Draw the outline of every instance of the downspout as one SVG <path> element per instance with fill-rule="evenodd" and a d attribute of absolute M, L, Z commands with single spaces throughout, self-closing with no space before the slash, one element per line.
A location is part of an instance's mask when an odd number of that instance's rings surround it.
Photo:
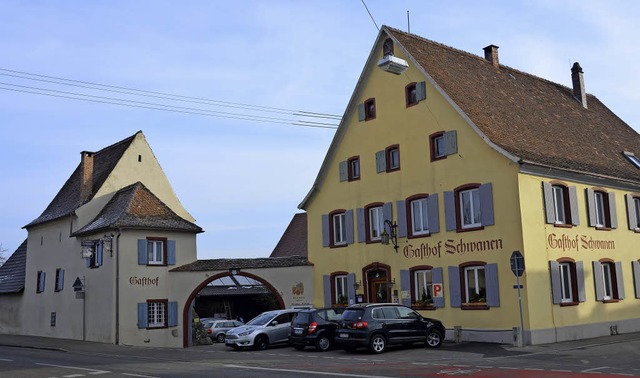
<path fill-rule="evenodd" d="M 118 345 L 120 344 L 119 337 L 119 323 L 120 325 L 119 318 L 119 239 L 121 234 L 121 230 L 122 229 L 118 228 L 118 233 L 116 237 L 116 258 L 115 265 L 116 263 L 115 278 L 116 283 L 115 302 L 115 344 Z"/>

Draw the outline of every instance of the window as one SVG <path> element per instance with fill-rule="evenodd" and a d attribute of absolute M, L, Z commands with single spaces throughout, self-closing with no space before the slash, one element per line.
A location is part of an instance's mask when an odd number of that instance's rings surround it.
<path fill-rule="evenodd" d="M 634 155 L 636 154 L 626 151 L 623 152 L 628 161 L 631 162 L 636 168 L 640 168 L 640 160 L 639 158 Z"/>
<path fill-rule="evenodd" d="M 636 232 L 640 232 L 640 198 L 635 194 L 625 194 L 625 200 L 627 208 L 628 224 L 629 229 Z"/>
<path fill-rule="evenodd" d="M 400 165 L 399 146 L 397 145 L 388 147 L 385 151 L 387 172 L 398 170 L 400 169 Z"/>
<path fill-rule="evenodd" d="M 98 268 L 102 265 L 103 261 L 103 245 L 102 241 L 95 241 L 93 247 L 91 248 L 92 252 L 90 257 L 86 260 L 87 267 L 93 269 Z"/>
<path fill-rule="evenodd" d="M 594 278 L 595 284 L 596 300 L 606 302 L 614 302 L 624 298 L 624 288 L 622 276 L 622 264 L 608 259 L 601 259 L 603 260 L 593 262 Z"/>
<path fill-rule="evenodd" d="M 454 130 L 446 132 L 442 131 L 434 133 L 429 136 L 429 145 L 431 161 L 441 160 L 447 158 L 448 155 L 452 155 L 457 153 L 457 132 Z"/>
<path fill-rule="evenodd" d="M 335 275 L 334 278 L 334 293 L 333 291 L 334 299 L 334 304 L 341 305 L 348 305 L 347 279 L 347 275 Z"/>
<path fill-rule="evenodd" d="M 148 265 L 165 265 L 165 255 L 166 253 L 165 248 L 165 244 L 164 240 L 148 239 L 147 243 Z"/>
<path fill-rule="evenodd" d="M 432 286 L 433 284 L 432 273 L 432 269 L 426 269 L 424 270 L 419 270 L 413 271 L 413 281 L 414 283 L 412 289 L 412 306 L 429 306 L 433 304 L 433 290 Z"/>
<path fill-rule="evenodd" d="M 346 231 L 345 216 L 345 212 L 340 212 L 342 213 L 337 213 L 332 215 L 333 234 L 333 245 L 337 245 L 346 244 Z"/>
<path fill-rule="evenodd" d="M 549 261 L 550 267 L 553 303 L 563 305 L 576 305 L 580 302 L 584 302 L 586 297 L 584 283 L 584 270 L 582 261 L 576 262 L 568 257 L 557 261 Z"/>
<path fill-rule="evenodd" d="M 577 194 L 575 186 L 568 186 L 562 183 L 554 182 L 543 182 L 543 190 L 545 205 L 546 219 L 546 223 L 562 227 L 569 227 L 579 225 L 578 205 Z"/>
<path fill-rule="evenodd" d="M 480 216 L 480 200 L 478 187 L 471 189 L 460 191 L 459 196 L 461 227 L 464 228 L 481 227 Z"/>
<path fill-rule="evenodd" d="M 166 299 L 151 299 L 142 303 L 138 303 L 138 328 L 154 329 L 161 328 L 174 327 L 178 325 L 178 309 L 177 302 L 170 302 Z"/>
<path fill-rule="evenodd" d="M 380 241 L 382 232 L 384 231 L 384 222 L 383 207 L 378 205 L 368 208 L 368 241 Z"/>
<path fill-rule="evenodd" d="M 376 118 L 376 111 L 375 100 L 376 99 L 372 98 L 365 101 L 364 104 L 365 117 L 365 121 L 371 120 Z"/>
<path fill-rule="evenodd" d="M 60 268 L 59 268 L 57 269 L 56 270 L 56 277 L 55 292 L 58 292 L 63 290 L 64 280 L 64 270 Z"/>
<path fill-rule="evenodd" d="M 484 266 L 471 266 L 464 268 L 464 283 L 466 290 L 463 292 L 465 293 L 464 300 L 465 303 L 486 303 L 486 291 L 485 270 Z"/>
<path fill-rule="evenodd" d="M 595 227 L 601 229 L 608 229 L 617 228 L 617 214 L 615 206 L 615 193 L 611 192 L 605 192 L 604 190 L 587 188 L 586 190 L 589 219 L 589 226 Z"/>
<path fill-rule="evenodd" d="M 406 104 L 407 108 L 408 107 L 412 106 L 418 103 L 417 97 L 417 93 L 416 82 L 408 84 L 405 88 Z"/>
<path fill-rule="evenodd" d="M 43 271 L 37 271 L 37 280 L 36 293 L 39 293 L 44 292 L 45 288 L 45 281 L 46 273 Z"/>
<path fill-rule="evenodd" d="M 360 177 L 360 168 L 359 157 L 357 156 L 349 159 L 348 160 L 348 180 L 351 181 L 358 180 Z"/>
<path fill-rule="evenodd" d="M 633 200 L 633 207 L 635 211 L 635 219 L 636 227 L 637 229 L 639 224 L 640 226 L 640 198 L 636 197 L 634 197 Z"/>
<path fill-rule="evenodd" d="M 410 202 L 411 220 L 411 227 L 412 235 L 420 235 L 429 234 L 428 209 L 427 198 L 419 198 Z"/>

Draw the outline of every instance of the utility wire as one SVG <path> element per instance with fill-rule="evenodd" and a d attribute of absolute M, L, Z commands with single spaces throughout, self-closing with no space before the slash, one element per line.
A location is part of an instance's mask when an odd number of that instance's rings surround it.
<path fill-rule="evenodd" d="M 377 30 L 379 31 L 380 29 L 377 24 L 374 18 L 368 8 L 364 0 L 361 0 L 366 10 L 374 24 Z"/>
<path fill-rule="evenodd" d="M 174 94 L 123 87 L 70 79 L 58 77 L 0 68 L 0 75 L 24 79 L 77 87 L 89 89 L 141 96 L 165 99 L 176 101 L 189 102 L 225 107 L 257 111 L 285 114 L 290 114 L 296 116 L 324 118 L 340 120 L 341 116 L 325 113 L 304 111 L 273 107 L 254 105 L 232 102 L 208 99 L 207 98 L 187 96 Z"/>

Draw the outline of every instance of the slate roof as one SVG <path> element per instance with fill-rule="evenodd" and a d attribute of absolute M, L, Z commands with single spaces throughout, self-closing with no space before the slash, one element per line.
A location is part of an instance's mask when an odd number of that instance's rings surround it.
<path fill-rule="evenodd" d="M 295 214 L 287 228 L 276 246 L 269 257 L 301 256 L 306 257 L 308 256 L 307 249 L 307 217 L 306 213 Z"/>
<path fill-rule="evenodd" d="M 575 99 L 571 88 L 501 65 L 497 68 L 484 58 L 385 26 L 383 30 L 395 39 L 489 139 L 498 146 L 519 159 L 520 163 L 536 165 L 640 184 L 639 170 L 624 157 L 623 152 L 628 151 L 640 157 L 640 135 L 612 112 L 593 95 L 587 94 L 587 110 Z M 585 88 L 590 81 L 585 73 Z M 568 80 L 571 74 L 567 69 Z"/>
<path fill-rule="evenodd" d="M 27 251 L 27 240 L 25 240 L 0 268 L 0 294 L 13 294 L 20 293 L 24 290 L 25 284 L 26 257 Z"/>
<path fill-rule="evenodd" d="M 71 214 L 78 208 L 92 199 L 94 194 L 98 191 L 136 136 L 140 132 L 139 130 L 136 134 L 101 150 L 95 153 L 93 157 L 93 193 L 83 202 L 80 195 L 81 193 L 82 165 L 80 163 L 52 201 L 40 216 L 25 226 L 23 228 L 28 228 L 39 224 L 58 219 Z"/>
<path fill-rule="evenodd" d="M 297 256 L 288 256 L 290 257 L 256 258 L 226 259 L 220 259 L 198 260 L 191 263 L 169 270 L 173 272 L 212 271 L 215 270 L 227 270 L 232 268 L 239 269 L 272 268 L 303 266 L 310 266 L 314 265 L 305 257 Z"/>
<path fill-rule="evenodd" d="M 140 181 L 119 190 L 96 217 L 90 222 L 71 236 L 78 236 L 120 228 L 135 228 L 151 230 L 155 229 L 160 230 L 183 231 L 199 233 L 203 231 L 200 227 L 180 217 L 157 197 Z"/>

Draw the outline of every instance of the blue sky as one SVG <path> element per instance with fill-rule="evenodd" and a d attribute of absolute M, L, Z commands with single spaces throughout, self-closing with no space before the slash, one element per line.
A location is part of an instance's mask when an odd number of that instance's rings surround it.
<path fill-rule="evenodd" d="M 81 150 L 98 150 L 142 130 L 181 201 L 205 232 L 198 236 L 198 258 L 265 257 L 271 252 L 312 185 L 335 130 L 168 112 L 64 99 L 5 90 L 21 85 L 76 92 L 80 89 L 9 77 L 9 70 L 231 102 L 342 115 L 378 32 L 360 0 L 290 1 L 41 1 L 4 1 L 0 2 L 0 70 L 0 123 L 0 244 L 11 253 L 28 235 L 21 227 L 40 215 L 78 164 Z M 500 46 L 500 63 L 570 87 L 570 65 L 577 60 L 584 69 L 586 89 L 634 128 L 640 131 L 640 84 L 638 40 L 640 36 L 640 2 L 632 1 L 365 1 L 377 23 L 406 30 L 408 10 L 412 33 L 479 55 L 489 43 Z M 94 95 L 117 97 L 114 93 L 90 92 Z M 220 111 L 235 111 L 229 108 L 208 108 Z"/>

